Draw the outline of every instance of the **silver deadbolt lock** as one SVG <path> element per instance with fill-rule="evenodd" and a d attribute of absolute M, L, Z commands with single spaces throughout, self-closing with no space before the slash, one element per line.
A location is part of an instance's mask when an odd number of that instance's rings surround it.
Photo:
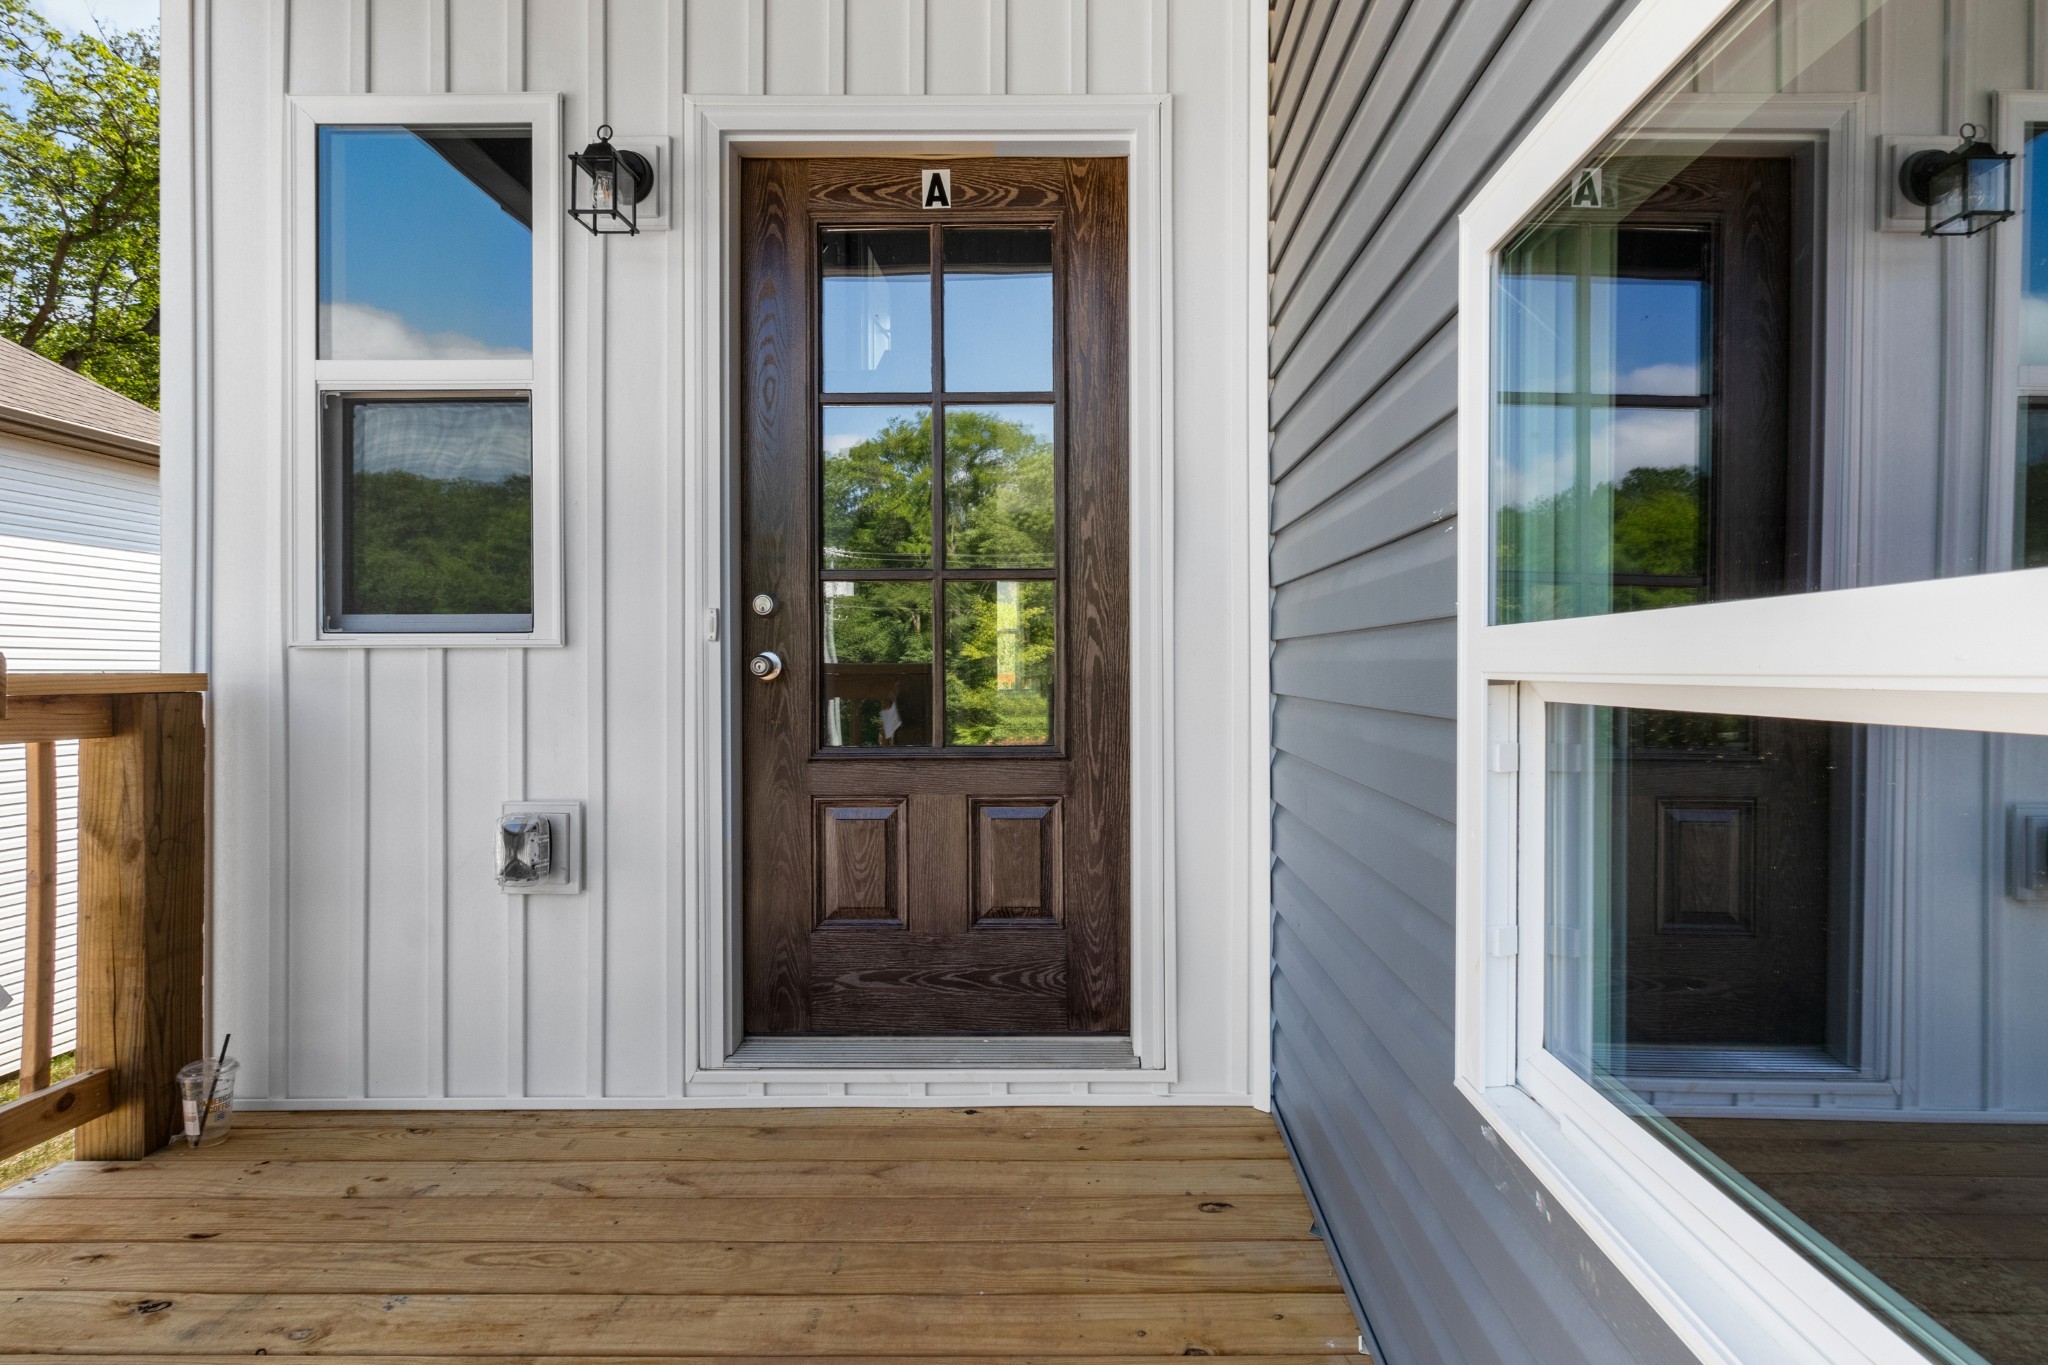
<path fill-rule="evenodd" d="M 770 616 L 776 611 L 779 604 L 773 595 L 766 593 L 754 595 L 751 602 L 751 609 L 757 616 L 764 617 Z"/>
<path fill-rule="evenodd" d="M 754 656 L 748 663 L 749 672 L 756 678 L 763 681 L 772 681 L 779 677 L 783 670 L 783 662 L 779 655 L 771 651 L 764 651 Z"/>

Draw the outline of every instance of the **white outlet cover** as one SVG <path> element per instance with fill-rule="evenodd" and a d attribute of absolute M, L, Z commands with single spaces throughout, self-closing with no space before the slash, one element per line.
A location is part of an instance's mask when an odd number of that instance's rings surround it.
<path fill-rule="evenodd" d="M 574 895 L 583 892 L 584 807 L 582 802 L 567 800 L 510 801 L 503 804 L 500 818 L 515 814 L 540 814 L 549 818 L 554 868 L 547 880 L 538 884 L 516 888 L 499 888 L 507 895 Z"/>

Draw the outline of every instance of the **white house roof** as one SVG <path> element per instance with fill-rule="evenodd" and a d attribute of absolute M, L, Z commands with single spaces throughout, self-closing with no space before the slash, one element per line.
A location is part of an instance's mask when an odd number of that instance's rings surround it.
<path fill-rule="evenodd" d="M 155 464 L 158 457 L 160 420 L 157 412 L 11 341 L 0 339 L 0 431 L 107 455 Z"/>

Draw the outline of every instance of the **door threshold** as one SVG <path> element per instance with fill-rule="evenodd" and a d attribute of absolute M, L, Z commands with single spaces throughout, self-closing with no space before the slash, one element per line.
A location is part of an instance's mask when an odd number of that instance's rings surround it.
<path fill-rule="evenodd" d="M 1009 1067 L 1039 1069 L 1137 1069 L 1140 1065 L 1128 1035 L 1093 1035 L 1082 1037 L 1052 1035 L 1031 1037 L 911 1036 L 831 1037 L 814 1036 L 761 1036 L 745 1039 L 726 1060 L 734 1068 L 802 1068 Z"/>

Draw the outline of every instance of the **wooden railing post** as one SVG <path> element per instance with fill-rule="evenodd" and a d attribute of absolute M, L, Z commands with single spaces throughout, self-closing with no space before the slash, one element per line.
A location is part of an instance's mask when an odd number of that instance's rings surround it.
<path fill-rule="evenodd" d="M 57 838 L 56 744 L 47 741 L 25 744 L 27 852 L 23 1011 L 18 1091 L 23 1095 L 49 1087 L 53 1047 L 56 944 Z"/>
<path fill-rule="evenodd" d="M 77 1128 L 77 1154 L 80 1160 L 136 1159 L 165 1145 L 177 1125 L 176 1069 L 203 1053 L 202 1024 L 206 750 L 201 697 L 190 692 L 112 696 L 112 736 L 80 741 L 79 786 L 78 1067 L 111 1071 L 112 1111 Z"/>

